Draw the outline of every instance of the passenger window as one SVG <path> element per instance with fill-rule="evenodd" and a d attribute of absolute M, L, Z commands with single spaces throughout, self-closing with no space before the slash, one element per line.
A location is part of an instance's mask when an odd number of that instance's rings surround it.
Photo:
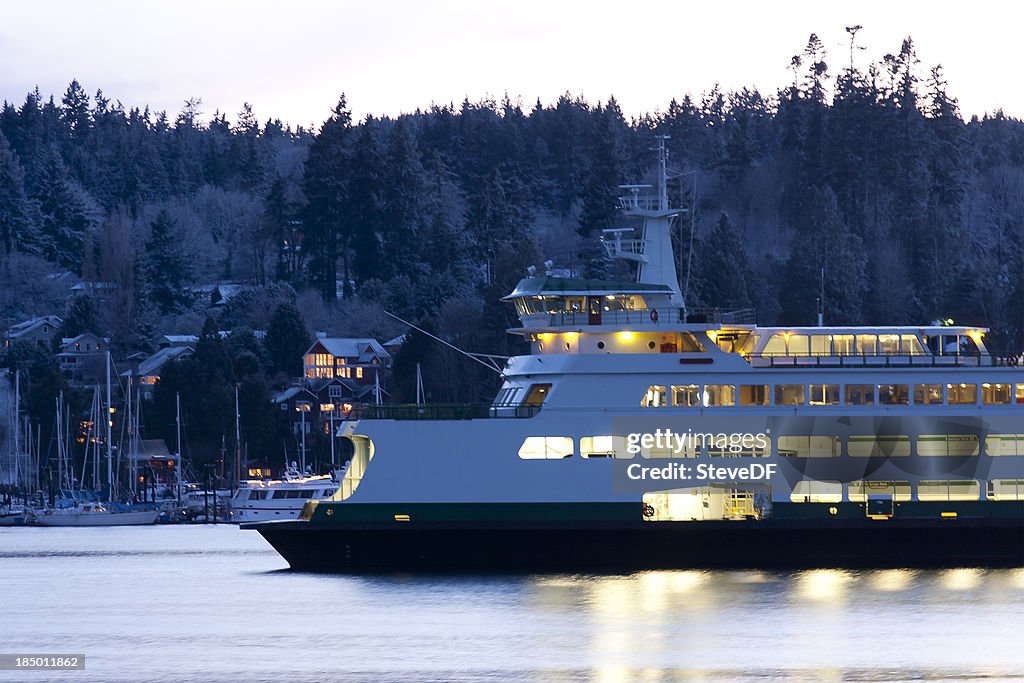
<path fill-rule="evenodd" d="M 527 406 L 539 406 L 544 403 L 550 392 L 552 384 L 534 384 L 530 386 L 522 405 Z"/>

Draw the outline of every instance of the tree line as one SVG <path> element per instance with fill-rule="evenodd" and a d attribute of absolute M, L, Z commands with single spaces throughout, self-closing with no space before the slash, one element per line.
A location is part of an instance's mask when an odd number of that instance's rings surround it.
<path fill-rule="evenodd" d="M 436 104 L 401 116 L 353 118 L 344 94 L 318 131 L 258 118 L 247 104 L 231 123 L 223 113 L 203 114 L 201 99 L 188 99 L 177 116 L 124 105 L 73 81 L 59 99 L 35 91 L 0 108 L 0 318 L 15 320 L 67 307 L 64 274 L 109 285 L 89 322 L 95 332 L 110 336 L 118 355 L 149 351 L 158 333 L 197 333 L 210 323 L 222 329 L 266 330 L 280 305 L 308 331 L 387 338 L 403 331 L 386 310 L 472 351 L 511 355 L 522 350 L 505 332 L 516 320 L 499 300 L 531 266 L 549 259 L 587 276 L 629 277 L 623 264 L 605 261 L 596 244 L 600 229 L 615 226 L 614 202 L 619 184 L 650 178 L 654 136 L 667 135 L 673 201 L 690 209 L 676 236 L 688 306 L 755 307 L 762 324 L 814 324 L 820 291 L 829 324 L 926 324 L 939 318 L 992 327 L 987 343 L 997 352 L 1021 352 L 1024 340 L 1024 124 L 1000 111 L 964 120 L 939 68 L 922 68 L 909 38 L 894 51 L 862 67 L 853 63 L 853 26 L 850 64 L 835 65 L 815 35 L 788 64 L 793 82 L 775 93 L 712 91 L 671 100 L 663 110 L 627 119 L 614 99 L 596 104 L 569 93 L 548 104 L 512 100 Z M 393 399 L 412 400 L 417 361 L 433 401 L 487 400 L 496 384 L 486 371 L 416 334 L 397 359 Z M 261 342 L 246 341 L 209 357 L 239 363 L 231 354 L 250 353 L 259 361 L 252 371 L 264 393 L 284 376 Z M 198 286 L 215 282 L 241 283 L 243 292 L 212 313 Z M 215 383 L 226 386 L 239 379 L 237 370 L 222 370 Z M 202 437 L 219 446 L 219 424 Z"/>

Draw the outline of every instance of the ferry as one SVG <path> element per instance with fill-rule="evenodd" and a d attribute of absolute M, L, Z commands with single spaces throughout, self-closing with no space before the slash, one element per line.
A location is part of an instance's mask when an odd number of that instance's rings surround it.
<path fill-rule="evenodd" d="M 985 345 L 986 328 L 939 323 L 920 326 L 827 326 L 757 326 L 752 311 L 687 310 L 680 290 L 671 243 L 672 227 L 683 211 L 668 204 L 664 143 L 660 145 L 657 184 L 625 186 L 619 207 L 628 227 L 604 231 L 602 242 L 609 255 L 635 263 L 636 281 L 597 281 L 530 272 L 504 299 L 518 311 L 519 325 L 509 331 L 529 341 L 530 353 L 504 360 L 501 387 L 490 406 L 373 405 L 340 430 L 355 454 L 331 499 L 307 501 L 299 520 L 242 525 L 258 531 L 295 569 L 321 571 L 442 570 L 611 571 L 684 567 L 738 568 L 1024 566 L 1024 373 L 1019 356 L 993 356 Z"/>

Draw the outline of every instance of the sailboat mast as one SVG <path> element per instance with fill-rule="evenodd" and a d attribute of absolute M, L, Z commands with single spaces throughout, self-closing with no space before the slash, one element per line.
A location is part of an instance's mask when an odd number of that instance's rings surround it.
<path fill-rule="evenodd" d="M 137 501 L 137 454 L 135 449 L 134 413 L 132 401 L 132 395 L 133 373 L 129 372 L 127 380 L 126 409 L 126 421 L 128 432 L 128 451 L 130 463 L 129 468 L 131 479 L 131 488 L 132 502 Z"/>
<path fill-rule="evenodd" d="M 15 377 L 14 417 L 14 435 L 13 452 L 15 457 L 14 480 L 15 486 L 20 485 L 20 469 L 18 465 L 22 456 L 22 452 L 20 444 L 20 370 L 15 370 Z"/>
<path fill-rule="evenodd" d="M 181 470 L 182 466 L 181 451 L 181 424 L 180 401 L 180 392 L 176 392 L 176 447 L 177 451 L 176 472 L 176 489 L 177 493 L 176 498 L 179 506 L 181 502 L 181 485 L 182 481 Z"/>
<path fill-rule="evenodd" d="M 235 389 L 235 471 L 234 484 L 240 482 L 242 468 L 241 463 L 240 421 L 239 396 L 239 386 L 236 382 Z M 232 493 L 234 488 L 233 484 Z"/>
<path fill-rule="evenodd" d="M 106 427 L 106 447 L 107 469 L 108 499 L 113 501 L 114 495 L 114 484 L 112 450 L 112 415 L 113 413 L 111 400 L 110 354 L 109 348 L 105 355 L 106 367 L 106 409 L 104 412 Z"/>

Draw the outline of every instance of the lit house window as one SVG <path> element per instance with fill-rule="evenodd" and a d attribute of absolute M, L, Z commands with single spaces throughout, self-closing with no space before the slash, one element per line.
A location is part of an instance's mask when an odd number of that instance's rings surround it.
<path fill-rule="evenodd" d="M 332 378 L 335 376 L 333 359 L 330 354 L 315 353 L 317 354 L 308 354 L 304 357 L 305 373 L 305 377 L 313 379 L 326 378 Z"/>

